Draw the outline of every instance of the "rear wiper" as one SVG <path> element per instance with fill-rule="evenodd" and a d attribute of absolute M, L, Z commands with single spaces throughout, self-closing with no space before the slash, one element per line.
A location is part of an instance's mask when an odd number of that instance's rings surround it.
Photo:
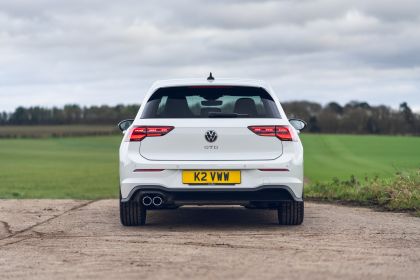
<path fill-rule="evenodd" d="M 249 114 L 245 114 L 229 113 L 213 112 L 209 112 L 208 115 L 209 118 L 228 118 L 249 117 Z"/>

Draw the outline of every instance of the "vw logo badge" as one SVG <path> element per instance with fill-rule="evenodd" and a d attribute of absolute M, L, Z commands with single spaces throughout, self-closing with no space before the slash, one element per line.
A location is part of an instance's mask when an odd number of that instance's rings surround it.
<path fill-rule="evenodd" d="M 217 133 L 213 130 L 210 130 L 205 133 L 205 139 L 209 142 L 211 143 L 216 141 L 218 136 L 217 137 Z"/>

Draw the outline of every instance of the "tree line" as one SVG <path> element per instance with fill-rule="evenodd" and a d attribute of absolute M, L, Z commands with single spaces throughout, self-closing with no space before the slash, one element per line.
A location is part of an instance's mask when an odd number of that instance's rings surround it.
<path fill-rule="evenodd" d="M 129 118 L 134 118 L 140 106 L 141 105 L 123 105 L 109 106 L 105 105 L 99 106 L 82 107 L 78 105 L 72 104 L 60 108 L 56 107 L 50 108 L 39 107 L 39 106 L 24 108 L 26 107 L 17 107 L 14 112 L 10 113 L 4 112 L 0 113 L 0 125 L 50 125 L 73 124 L 112 124 L 114 125 L 121 120 Z"/>
<path fill-rule="evenodd" d="M 372 106 L 365 102 L 352 101 L 342 106 L 335 102 L 331 102 L 323 106 L 317 103 L 305 101 L 296 101 L 294 102 L 288 102 L 283 104 L 284 109 L 289 118 L 293 117 L 300 118 L 308 122 L 308 126 L 307 131 L 317 133 L 335 133 L 358 134 L 378 134 L 401 135 L 420 135 L 420 115 L 413 112 L 406 102 L 400 104 L 399 108 L 396 110 L 384 105 Z"/>
<path fill-rule="evenodd" d="M 325 105 L 313 102 L 305 101 L 295 101 L 291 102 L 286 102 L 282 104 L 286 113 L 289 118 L 295 117 L 305 120 L 308 124 L 307 131 L 317 133 L 340 133 L 363 134 L 380 134 L 401 135 L 405 134 L 420 135 L 420 115 L 413 112 L 406 102 L 401 103 L 398 109 L 394 109 L 384 105 L 376 106 L 372 106 L 365 102 L 352 101 L 343 106 L 335 102 L 331 102 Z M 49 125 L 72 124 L 105 124 L 114 125 L 121 120 L 129 118 L 134 118 L 139 108 L 138 104 L 133 105 L 99 106 L 82 107 L 78 105 L 73 104 L 62 107 L 45 108 L 37 106 L 28 108 L 22 107 L 16 108 L 14 112 L 9 113 L 5 112 L 0 112 L 0 125 Z"/>

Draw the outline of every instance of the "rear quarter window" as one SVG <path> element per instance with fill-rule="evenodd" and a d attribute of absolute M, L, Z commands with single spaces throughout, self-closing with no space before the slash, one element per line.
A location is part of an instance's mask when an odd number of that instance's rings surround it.
<path fill-rule="evenodd" d="M 279 118 L 281 117 L 273 98 L 263 88 L 255 87 L 225 86 L 193 86 L 189 87 L 175 87 L 161 88 L 156 91 L 147 102 L 141 118 L 214 118 L 229 118 L 233 117 L 238 118 Z"/>

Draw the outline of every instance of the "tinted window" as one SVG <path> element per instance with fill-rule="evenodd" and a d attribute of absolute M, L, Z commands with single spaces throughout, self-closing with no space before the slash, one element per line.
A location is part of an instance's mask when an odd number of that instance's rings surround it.
<path fill-rule="evenodd" d="M 279 112 L 272 97 L 263 89 L 254 87 L 222 86 L 193 86 L 189 87 L 174 87 L 158 89 L 151 97 L 148 101 L 142 115 L 142 118 L 243 118 L 280 118 Z"/>

